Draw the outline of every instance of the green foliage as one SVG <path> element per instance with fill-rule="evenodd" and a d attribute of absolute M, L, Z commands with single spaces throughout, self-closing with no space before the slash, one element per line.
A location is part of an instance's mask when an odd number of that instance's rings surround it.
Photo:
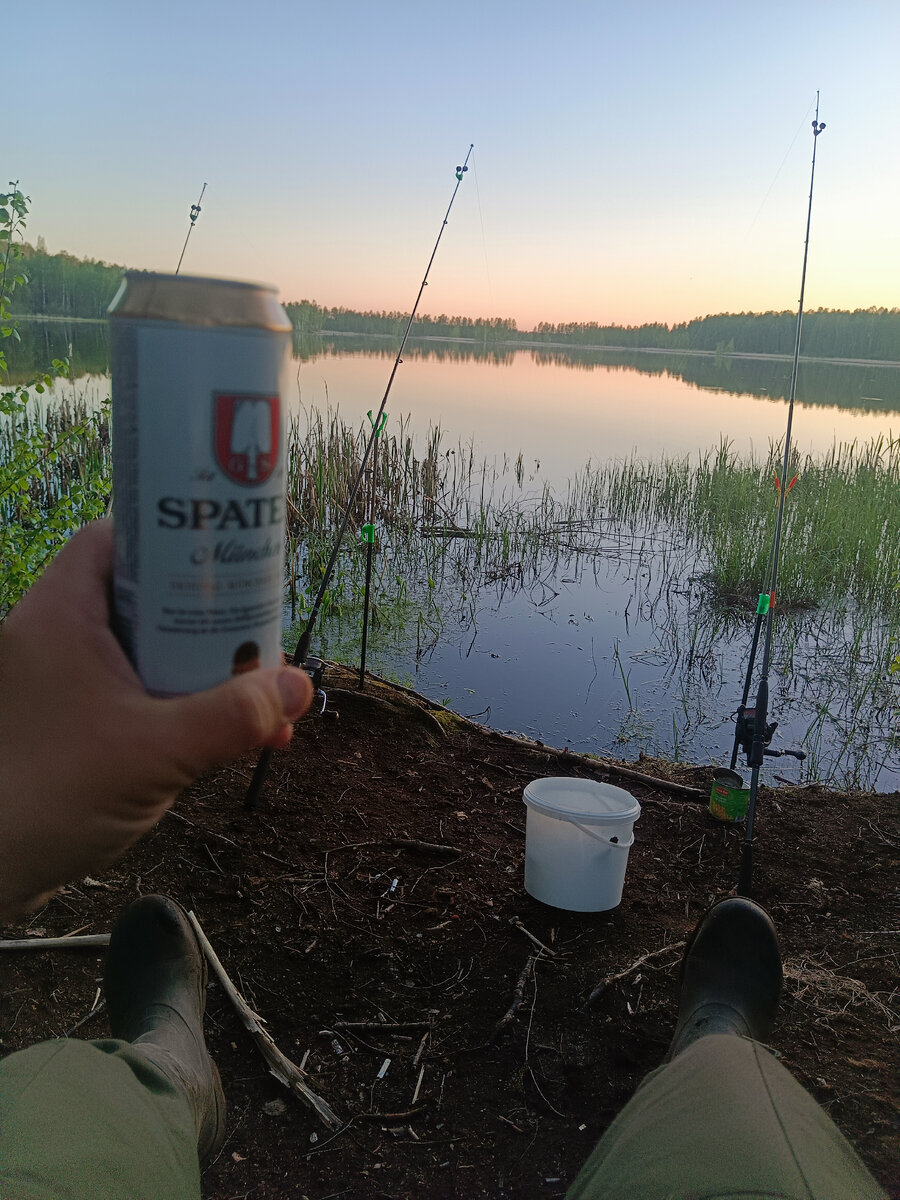
<path fill-rule="evenodd" d="M 109 305 L 121 281 L 123 267 L 89 259 L 81 259 L 64 252 L 49 254 L 39 241 L 37 249 L 26 243 L 21 246 L 21 256 L 27 270 L 27 280 L 16 297 L 15 311 L 17 315 L 46 314 L 96 320 L 104 319 Z"/>
<path fill-rule="evenodd" d="M 779 607 L 823 608 L 842 612 L 850 603 L 862 611 L 900 613 L 900 594 L 893 582 L 900 577 L 900 441 L 879 437 L 863 443 L 838 444 L 823 456 L 793 454 L 789 475 L 799 479 L 786 498 L 778 594 Z M 698 456 L 667 456 L 648 461 L 635 458 L 597 468 L 592 481 L 598 492 L 600 506 L 612 517 L 635 526 L 667 528 L 689 538 L 707 569 L 716 595 L 722 600 L 755 607 L 756 596 L 765 586 L 778 497 L 774 479 L 782 472 L 782 447 L 773 444 L 765 458 L 738 456 L 724 439 L 716 450 Z"/>
<path fill-rule="evenodd" d="M 50 370 L 39 371 L 26 381 L 0 391 L 0 559 L 0 621 L 76 529 L 104 512 L 109 492 L 109 445 L 107 412 L 89 413 L 84 405 L 41 407 L 41 399 L 58 379 L 68 376 L 68 360 L 54 357 Z M 23 257 L 22 240 L 30 200 L 11 182 L 7 193 L 0 194 L 0 255 L 0 334 L 4 340 L 19 338 L 17 325 L 9 310 L 14 292 L 27 283 L 27 275 L 16 266 Z M 0 350 L 0 375 L 6 381 L 9 375 L 6 354 Z"/>
<path fill-rule="evenodd" d="M 0 273 L 0 338 L 4 339 L 0 345 L 0 372 L 5 373 L 7 369 L 5 346 L 6 338 L 18 339 L 19 335 L 15 324 L 10 315 L 11 295 L 16 288 L 27 282 L 27 277 L 14 266 L 22 256 L 21 233 L 25 226 L 28 200 L 18 188 L 18 182 L 11 182 L 7 193 L 0 194 L 0 244 L 2 256 L 2 269 Z"/>

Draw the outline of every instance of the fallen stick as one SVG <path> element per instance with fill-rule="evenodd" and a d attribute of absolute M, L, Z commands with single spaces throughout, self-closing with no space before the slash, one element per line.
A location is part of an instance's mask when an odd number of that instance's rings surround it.
<path fill-rule="evenodd" d="M 685 945 L 685 941 L 681 940 L 642 955 L 626 968 L 618 973 L 608 976 L 597 985 L 588 998 L 588 1006 L 592 1005 L 616 982 L 632 974 L 642 966 L 654 959 L 675 950 L 682 949 Z"/>
<path fill-rule="evenodd" d="M 524 966 L 514 989 L 512 1002 L 508 1010 L 497 1023 L 489 1039 L 489 1043 L 495 1041 L 501 1032 L 512 1022 L 518 1009 L 524 1001 L 524 991 L 533 969 L 537 955 L 530 955 Z"/>
<path fill-rule="evenodd" d="M 93 935 L 73 935 L 61 937 L 15 939 L 11 940 L 0 940 L 0 950 L 7 950 L 12 951 L 37 949 L 41 950 L 98 947 L 108 946 L 110 939 L 110 934 L 95 934 Z"/>
<path fill-rule="evenodd" d="M 402 1022 L 361 1022 L 344 1021 L 333 1023 L 333 1029 L 396 1032 L 402 1030 L 430 1028 L 430 1023 L 426 1021 Z"/>
<path fill-rule="evenodd" d="M 430 1027 L 423 1035 L 413 1061 L 413 1069 L 415 1070 L 418 1066 L 431 1033 Z M 415 1104 L 415 1098 L 413 1102 Z"/>
<path fill-rule="evenodd" d="M 389 838 L 364 841 L 359 843 L 342 844 L 331 848 L 325 853 L 332 854 L 366 847 L 379 846 L 388 846 L 446 855 L 462 855 L 466 852 L 456 847 L 444 844 L 432 843 L 410 839 Z"/>
<path fill-rule="evenodd" d="M 420 1114 L 425 1111 L 425 1106 L 419 1106 L 403 1112 L 389 1113 L 373 1112 L 369 1112 L 357 1114 L 356 1120 L 377 1122 L 382 1121 L 386 1123 L 399 1123 L 410 1119 Z"/>
<path fill-rule="evenodd" d="M 610 773 L 624 778 L 633 779 L 676 794 L 683 795 L 695 798 L 705 799 L 707 794 L 703 789 L 648 775 L 619 765 L 609 760 L 597 760 L 597 765 Z M 590 762 L 592 760 L 585 760 L 583 756 L 579 756 L 584 761 Z"/>
<path fill-rule="evenodd" d="M 509 918 L 509 923 L 518 929 L 539 949 L 551 957 L 556 957 L 556 952 L 542 943 L 539 939 L 529 932 L 517 916 L 513 916 Z"/>
<path fill-rule="evenodd" d="M 213 971 L 236 1010 L 241 1020 L 269 1066 L 270 1073 L 289 1090 L 302 1099 L 313 1109 L 327 1127 L 334 1130 L 341 1128 L 342 1123 L 328 1104 L 303 1082 L 299 1068 L 279 1050 L 271 1036 L 263 1027 L 263 1019 L 253 1011 L 235 987 L 210 943 L 192 910 L 188 916 Z"/>
<path fill-rule="evenodd" d="M 622 766 L 610 759 L 596 758 L 545 745 L 539 745 L 530 739 L 500 732 L 495 730 L 488 730 L 493 738 L 510 743 L 534 753 L 554 759 L 609 773 L 617 776 L 642 782 L 657 788 L 695 799 L 705 799 L 707 794 L 703 789 L 656 777 Z"/>
<path fill-rule="evenodd" d="M 94 1006 L 80 1019 L 70 1028 L 64 1032 L 63 1037 L 68 1038 L 76 1031 L 87 1023 L 105 1009 L 105 1000 L 99 998 L 99 988 L 98 994 L 95 1000 Z"/>
<path fill-rule="evenodd" d="M 487 732 L 493 737 L 541 754 L 545 754 L 596 769 L 600 769 L 624 778 L 631 778 L 668 791 L 698 799 L 705 799 L 709 793 L 702 789 L 651 776 L 620 765 L 612 760 L 595 758 L 543 745 L 538 745 L 530 739 L 503 733 L 485 726 L 454 712 L 453 716 L 455 720 Z M 388 689 L 401 692 L 415 699 L 432 711 L 446 713 L 447 709 L 410 688 L 400 685 L 367 671 L 367 676 Z M 338 664 L 327 663 L 332 668 Z"/>

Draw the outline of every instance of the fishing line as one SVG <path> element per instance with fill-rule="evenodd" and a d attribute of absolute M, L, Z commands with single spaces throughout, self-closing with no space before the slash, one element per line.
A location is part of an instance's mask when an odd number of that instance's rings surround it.
<path fill-rule="evenodd" d="M 473 174 L 475 185 L 477 202 L 482 238 L 483 251 L 489 296 L 489 306 L 491 311 L 494 312 L 493 291 L 488 259 L 485 233 L 482 207 L 480 199 L 480 191 L 478 183 L 477 168 L 476 162 L 473 162 Z"/>
<path fill-rule="evenodd" d="M 205 181 L 197 202 L 191 206 L 189 217 L 190 221 L 189 227 L 175 273 L 176 275 L 179 273 L 188 243 L 190 237 L 201 211 L 201 204 L 207 185 Z"/>
<path fill-rule="evenodd" d="M 785 500 L 795 480 L 788 481 L 792 427 L 798 372 L 812 208 L 817 140 L 826 125 L 819 122 L 819 94 L 817 90 L 814 119 L 812 123 L 813 148 L 800 294 L 797 317 L 781 478 L 778 482 L 778 506 L 769 562 L 768 592 L 760 593 L 757 609 L 757 618 L 743 701 L 738 711 L 736 720 L 734 764 L 737 744 L 743 745 L 751 772 L 745 839 L 742 848 L 738 888 L 738 894 L 749 898 L 752 892 L 752 838 L 758 792 L 759 772 L 766 755 L 778 756 L 786 752 L 768 750 L 777 723 L 768 723 L 769 677 Z M 760 680 L 753 711 L 745 708 L 763 619 L 765 617 L 765 632 Z M 802 758 L 802 752 L 787 752 Z"/>
<path fill-rule="evenodd" d="M 749 235 L 761 213 L 775 185 L 813 106 L 811 103 L 800 122 L 781 163 L 778 168 L 756 213 L 748 228 L 747 233 Z"/>
<path fill-rule="evenodd" d="M 325 572 L 304 630 L 297 644 L 291 661 L 294 666 L 302 666 L 307 660 L 313 631 L 337 558 L 363 477 L 376 440 L 384 426 L 386 404 L 398 369 L 402 362 L 402 357 L 439 245 L 464 174 L 468 171 L 468 163 L 474 147 L 471 143 L 463 164 L 455 168 L 456 182 L 413 306 L 379 407 L 375 416 L 369 415 L 372 427 L 361 462 L 349 494 L 344 514 L 326 566 Z M 260 796 L 265 780 L 272 751 L 267 748 L 262 751 L 244 801 L 245 808 L 252 809 Z M 375 485 L 373 472 L 373 504 Z"/>

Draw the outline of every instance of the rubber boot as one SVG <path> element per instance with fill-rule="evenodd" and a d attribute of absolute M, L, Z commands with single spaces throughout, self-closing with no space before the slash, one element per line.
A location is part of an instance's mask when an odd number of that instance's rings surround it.
<path fill-rule="evenodd" d="M 126 1041 L 187 1095 L 197 1130 L 201 1167 L 215 1155 L 225 1137 L 225 1101 L 217 1069 L 206 1049 L 203 1032 L 207 974 L 205 957 L 185 911 L 176 902 L 164 896 L 152 895 L 139 898 L 121 913 L 112 931 L 105 969 L 105 994 L 113 1037 Z"/>
<path fill-rule="evenodd" d="M 665 1061 L 669 1061 L 699 1038 L 712 1034 L 731 1034 L 766 1042 L 771 1032 L 782 988 L 782 962 L 775 928 L 766 911 L 750 899 L 735 897 L 718 902 L 702 917 L 686 949 L 682 964 L 678 1023 Z"/>

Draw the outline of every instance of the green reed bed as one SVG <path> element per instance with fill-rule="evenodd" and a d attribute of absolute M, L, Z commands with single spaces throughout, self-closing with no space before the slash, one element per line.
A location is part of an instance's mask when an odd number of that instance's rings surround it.
<path fill-rule="evenodd" d="M 499 465 L 477 460 L 471 443 L 446 448 L 441 427 L 433 427 L 417 446 L 405 419 L 379 442 L 376 520 L 381 544 L 403 557 L 402 542 L 411 538 L 415 547 L 406 551 L 435 570 L 464 542 L 466 561 L 490 574 L 516 564 L 529 575 L 544 575 L 552 561 L 575 554 L 639 554 L 665 575 L 683 569 L 689 556 L 706 569 L 720 600 L 755 604 L 755 596 L 765 585 L 778 496 L 774 475 L 781 473 L 781 454 L 775 444 L 764 458 L 737 455 L 728 442 L 699 455 L 588 465 L 563 490 L 525 482 L 520 461 L 508 459 Z M 786 499 L 779 592 L 780 605 L 845 609 L 849 604 L 893 610 L 900 606 L 900 441 L 879 440 L 838 445 L 826 456 L 794 456 L 789 474 L 799 477 Z M 344 511 L 365 446 L 366 428 L 351 429 L 336 412 L 310 412 L 293 422 L 290 439 L 289 521 L 292 540 L 320 559 Z M 351 524 L 356 531 L 367 519 L 368 479 L 355 500 Z"/>
<path fill-rule="evenodd" d="M 779 591 L 781 605 L 845 608 L 848 604 L 892 610 L 900 606 L 900 441 L 878 438 L 866 443 L 839 444 L 825 456 L 793 456 L 788 479 L 797 474 L 797 482 L 786 498 Z M 633 525 L 664 525 L 689 537 L 707 567 L 720 598 L 746 601 L 765 585 L 778 497 L 774 476 L 782 474 L 780 447 L 772 446 L 766 458 L 737 455 L 725 441 L 715 450 L 698 456 L 662 457 L 653 461 L 630 460 L 596 469 L 609 517 Z"/>

